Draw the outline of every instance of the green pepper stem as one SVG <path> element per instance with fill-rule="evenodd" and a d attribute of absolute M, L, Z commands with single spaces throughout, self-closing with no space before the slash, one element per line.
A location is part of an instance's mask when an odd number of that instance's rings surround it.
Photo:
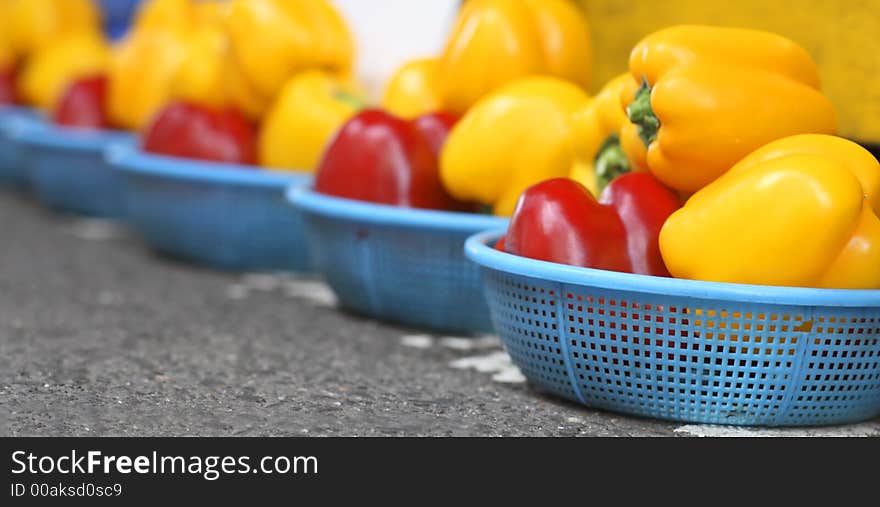
<path fill-rule="evenodd" d="M 594 161 L 595 174 L 599 195 L 609 183 L 616 178 L 631 171 L 631 167 L 629 161 L 621 148 L 619 138 L 616 134 L 612 134 L 602 143 Z"/>
<path fill-rule="evenodd" d="M 355 109 L 360 110 L 367 106 L 366 105 L 365 101 L 361 98 L 353 94 L 343 90 L 336 90 L 333 95 L 335 99 L 340 101 L 349 105 Z"/>
<path fill-rule="evenodd" d="M 647 148 L 655 140 L 661 123 L 653 111 L 651 103 L 651 88 L 646 79 L 643 79 L 641 86 L 638 88 L 633 101 L 626 109 L 627 116 L 631 122 L 637 126 L 638 135 Z"/>

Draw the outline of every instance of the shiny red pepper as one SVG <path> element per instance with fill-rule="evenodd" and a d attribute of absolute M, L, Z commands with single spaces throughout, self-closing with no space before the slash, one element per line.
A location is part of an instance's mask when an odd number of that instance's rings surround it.
<path fill-rule="evenodd" d="M 52 121 L 59 125 L 82 128 L 105 129 L 111 128 L 105 105 L 105 101 L 107 90 L 107 76 L 102 74 L 79 79 L 73 82 L 65 91 L 52 114 Z"/>
<path fill-rule="evenodd" d="M 326 150 L 317 172 L 315 187 L 318 192 L 339 197 L 406 207 L 446 210 L 465 210 L 468 206 L 455 200 L 447 194 L 439 179 L 438 159 L 443 143 L 456 120 L 454 116 L 443 113 L 425 115 L 409 121 L 376 109 L 368 109 L 360 112 L 345 123 Z"/>
<path fill-rule="evenodd" d="M 16 87 L 16 72 L 14 67 L 8 67 L 6 68 L 0 69 L 0 105 L 10 105 L 19 103 L 19 99 Z"/>
<path fill-rule="evenodd" d="M 178 102 L 168 106 L 159 113 L 143 134 L 143 149 L 149 152 L 172 156 L 246 165 L 257 165 L 256 139 L 257 135 L 254 126 L 236 109 L 215 110 L 196 104 Z"/>
<path fill-rule="evenodd" d="M 581 184 L 566 178 L 548 180 L 528 188 L 520 198 L 503 244 L 504 251 L 530 258 L 578 266 L 657 276 L 670 276 L 660 254 L 658 243 L 659 232 L 667 217 L 682 205 L 676 193 L 665 187 L 649 173 L 638 172 L 624 175 L 613 180 L 603 192 L 598 202 Z"/>

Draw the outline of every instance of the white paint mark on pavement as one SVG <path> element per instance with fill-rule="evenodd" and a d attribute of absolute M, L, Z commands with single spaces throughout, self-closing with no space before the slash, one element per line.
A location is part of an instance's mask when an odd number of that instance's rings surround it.
<path fill-rule="evenodd" d="M 246 298 L 248 294 L 248 288 L 240 284 L 232 284 L 225 289 L 226 297 L 233 300 L 241 300 Z"/>
<path fill-rule="evenodd" d="M 467 337 L 447 336 L 439 338 L 439 345 L 450 349 L 463 351 L 485 349 L 496 349 L 501 347 L 500 337 L 491 335 L 475 337 Z"/>
<path fill-rule="evenodd" d="M 473 369 L 479 372 L 494 374 L 492 378 L 496 382 L 517 383 L 525 382 L 525 379 L 519 370 L 512 362 L 508 354 L 503 351 L 498 351 L 485 355 L 467 357 L 455 360 L 449 363 L 450 367 L 456 369 Z"/>
<path fill-rule="evenodd" d="M 97 241 L 106 241 L 119 238 L 126 235 L 127 231 L 124 225 L 118 222 L 110 220 L 94 218 L 80 218 L 71 223 L 70 230 L 73 235 L 81 239 Z"/>
<path fill-rule="evenodd" d="M 431 348 L 436 344 L 442 347 L 457 351 L 492 351 L 487 354 L 460 358 L 450 362 L 449 366 L 454 369 L 472 369 L 484 373 L 490 373 L 492 381 L 502 383 L 522 383 L 527 381 L 520 371 L 512 362 L 509 356 L 502 348 L 500 337 L 492 335 L 487 335 L 471 337 L 449 336 L 435 337 L 425 334 L 401 336 L 401 344 L 408 347 L 423 349 Z"/>
<path fill-rule="evenodd" d="M 285 282 L 283 289 L 284 293 L 287 297 L 305 300 L 317 306 L 326 307 L 335 307 L 337 304 L 337 297 L 333 292 L 325 283 L 314 280 L 294 280 Z"/>
<path fill-rule="evenodd" d="M 519 369 L 515 366 L 511 365 L 511 368 L 506 368 L 492 376 L 493 381 L 501 383 L 522 383 L 526 382 L 526 379 Z"/>
<path fill-rule="evenodd" d="M 299 275 L 291 273 L 250 273 L 242 276 L 238 283 L 227 286 L 226 295 L 229 299 L 238 300 L 246 299 L 252 292 L 281 292 L 285 297 L 302 300 L 319 307 L 335 307 L 337 303 L 337 298 L 330 288 L 323 282 L 315 279 L 313 275 Z"/>
<path fill-rule="evenodd" d="M 874 422 L 841 426 L 806 428 L 758 428 L 712 425 L 687 425 L 676 428 L 673 432 L 699 437 L 875 437 L 880 436 L 880 423 Z"/>
<path fill-rule="evenodd" d="M 406 335 L 401 337 L 401 344 L 408 347 L 416 348 L 421 349 L 425 349 L 429 348 L 433 346 L 434 341 L 432 337 L 428 335 L 420 334 L 422 335 Z"/>
<path fill-rule="evenodd" d="M 250 273 L 243 276 L 241 280 L 241 284 L 251 290 L 267 292 L 273 291 L 281 287 L 283 275 L 279 274 L 265 273 Z"/>
<path fill-rule="evenodd" d="M 110 291 L 100 291 L 97 297 L 98 304 L 105 306 L 110 306 L 116 304 L 121 303 L 122 299 L 121 296 Z"/>

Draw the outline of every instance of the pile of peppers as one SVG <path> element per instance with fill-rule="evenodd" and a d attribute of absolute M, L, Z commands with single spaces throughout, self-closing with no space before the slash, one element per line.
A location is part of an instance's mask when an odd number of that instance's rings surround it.
<path fill-rule="evenodd" d="M 10 0 L 0 3 L 0 101 L 38 106 L 59 126 L 77 128 L 139 131 L 144 149 L 159 154 L 264 167 L 273 170 L 314 171 L 328 143 L 344 122 L 367 105 L 351 74 L 354 55 L 353 38 L 342 17 L 329 0 L 143 0 L 128 31 L 114 44 L 106 40 L 100 28 L 100 16 L 91 0 Z"/>
<path fill-rule="evenodd" d="M 288 0 L 151 0 L 144 2 L 128 34 L 113 46 L 100 35 L 97 13 L 87 0 L 11 0 L 0 4 L 0 103 L 23 102 L 43 108 L 57 124 L 74 127 L 139 130 L 145 150 L 167 155 L 315 173 L 316 190 L 335 196 L 403 207 L 510 216 L 510 230 L 495 247 L 509 254 L 597 269 L 708 281 L 828 288 L 880 288 L 880 163 L 861 146 L 836 136 L 839 118 L 821 89 L 818 68 L 806 50 L 783 36 L 757 30 L 690 25 L 673 26 L 648 35 L 631 50 L 627 71 L 589 95 L 592 55 L 589 26 L 584 13 L 568 0 L 470 0 L 463 4 L 442 51 L 404 63 L 386 84 L 378 104 L 371 104 L 353 77 L 354 39 L 330 0 L 303 2 Z"/>
<path fill-rule="evenodd" d="M 555 179 L 542 181 L 546 175 L 537 175 L 519 197 L 507 236 L 495 247 L 503 251 L 541 260 L 609 270 L 710 281 L 798 287 L 880 289 L 880 164 L 863 146 L 836 136 L 837 118 L 832 104 L 821 92 L 817 67 L 804 49 L 779 35 L 753 30 L 699 26 L 675 26 L 649 35 L 632 50 L 628 75 L 617 78 L 606 86 L 618 100 L 614 113 L 586 122 L 587 108 L 576 114 L 562 107 L 539 118 L 541 123 L 568 115 L 572 145 L 540 154 L 559 163 Z M 505 200 L 493 200 L 499 187 L 477 190 L 460 175 L 471 171 L 454 151 L 442 166 L 453 196 L 473 196 L 505 207 Z M 592 172 L 558 179 L 568 162 L 592 153 Z M 494 160 L 480 167 L 505 167 L 507 185 L 523 185 L 525 177 L 515 176 L 516 161 Z M 574 182 L 585 174 L 602 190 L 597 202 L 585 186 Z M 605 141 L 588 143 L 586 134 L 611 123 Z M 465 116 L 461 124 L 478 124 L 486 132 L 502 124 Z M 519 142 L 518 160 L 535 154 L 539 146 Z M 487 115 L 492 98 L 479 102 L 469 114 Z"/>

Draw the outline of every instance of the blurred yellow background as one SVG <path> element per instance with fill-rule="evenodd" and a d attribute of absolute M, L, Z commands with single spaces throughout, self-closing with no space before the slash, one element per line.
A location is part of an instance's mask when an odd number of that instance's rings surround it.
<path fill-rule="evenodd" d="M 806 48 L 820 65 L 823 89 L 839 110 L 840 134 L 863 142 L 880 143 L 880 0 L 576 0 L 582 3 L 589 15 L 595 48 L 593 93 L 606 81 L 626 68 L 629 51 L 644 35 L 662 27 L 683 23 L 694 23 L 755 28 L 777 32 L 794 40 Z"/>

